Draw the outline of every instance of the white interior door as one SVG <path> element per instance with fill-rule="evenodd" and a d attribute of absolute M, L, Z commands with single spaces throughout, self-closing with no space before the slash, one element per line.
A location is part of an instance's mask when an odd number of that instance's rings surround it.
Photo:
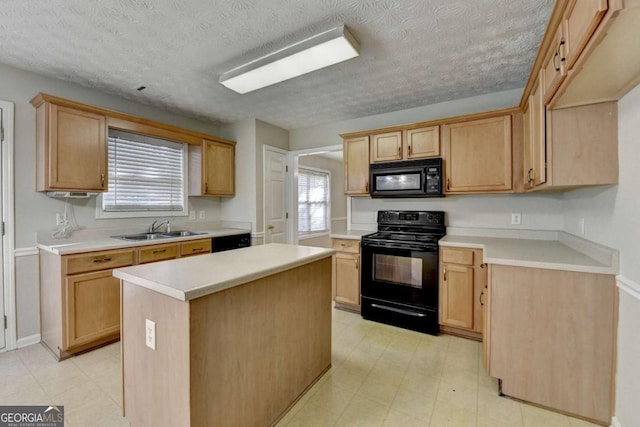
<path fill-rule="evenodd" d="M 2 227 L 0 238 L 1 242 L 0 243 L 0 331 L 0 349 L 4 349 L 6 346 L 6 335 L 5 308 L 4 269 L 3 271 L 4 261 L 4 233 L 4 209 L 3 202 L 4 198 L 2 193 L 4 185 L 2 169 L 4 163 L 3 150 L 0 150 L 0 227 Z M 0 143 L 4 143 L 5 137 L 5 122 L 8 126 L 8 116 L 5 108 L 0 107 Z"/>
<path fill-rule="evenodd" d="M 286 175 L 287 171 L 286 156 L 284 153 L 276 151 L 266 148 L 264 154 L 265 159 L 264 164 L 264 215 L 265 243 L 287 243 L 287 222 L 286 199 Z"/>

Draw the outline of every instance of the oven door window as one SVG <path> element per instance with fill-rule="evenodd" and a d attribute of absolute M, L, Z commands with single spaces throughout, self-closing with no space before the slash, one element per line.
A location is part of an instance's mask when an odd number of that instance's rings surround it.
<path fill-rule="evenodd" d="M 381 175 L 375 175 L 375 188 L 379 191 L 413 190 L 420 190 L 421 188 L 422 174 L 418 172 L 414 173 Z"/>
<path fill-rule="evenodd" d="M 373 280 L 377 282 L 386 283 L 394 285 L 408 286 L 421 289 L 423 284 L 423 258 L 414 258 L 403 256 L 384 254 L 373 254 Z"/>

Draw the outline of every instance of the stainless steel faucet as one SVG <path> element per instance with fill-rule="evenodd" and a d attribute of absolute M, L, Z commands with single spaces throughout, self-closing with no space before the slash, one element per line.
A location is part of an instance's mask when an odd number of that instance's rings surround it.
<path fill-rule="evenodd" d="M 168 226 L 167 227 L 167 232 L 169 231 L 170 221 L 171 220 L 168 220 L 164 221 L 159 224 L 156 223 L 159 221 L 155 220 L 149 227 L 148 231 L 149 233 L 153 233 L 157 232 L 158 229 L 164 225 Z"/>

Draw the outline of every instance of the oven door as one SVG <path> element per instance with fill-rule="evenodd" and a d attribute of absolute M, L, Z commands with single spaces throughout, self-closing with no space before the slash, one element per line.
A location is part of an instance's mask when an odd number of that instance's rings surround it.
<path fill-rule="evenodd" d="M 361 288 L 362 296 L 366 297 L 435 309 L 438 307 L 438 251 L 437 244 L 429 247 L 389 243 L 371 243 L 363 242 L 362 249 Z"/>

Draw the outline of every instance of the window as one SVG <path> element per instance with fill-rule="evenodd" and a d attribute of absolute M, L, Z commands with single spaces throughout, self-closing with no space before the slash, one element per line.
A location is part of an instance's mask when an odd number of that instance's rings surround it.
<path fill-rule="evenodd" d="M 298 234 L 301 235 L 325 232 L 329 232 L 330 188 L 330 174 L 324 171 L 300 167 L 298 170 Z"/>
<path fill-rule="evenodd" d="M 99 212 L 99 217 L 112 217 L 177 216 L 187 214 L 186 185 L 186 144 L 110 129 L 108 140 L 108 191 L 102 195 L 102 212 Z"/>

